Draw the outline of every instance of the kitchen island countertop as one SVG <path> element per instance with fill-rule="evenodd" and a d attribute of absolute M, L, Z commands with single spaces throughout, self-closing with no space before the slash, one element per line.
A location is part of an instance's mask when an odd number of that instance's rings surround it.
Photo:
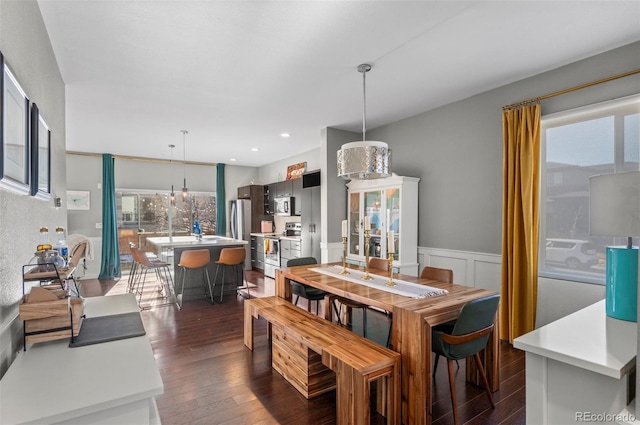
<path fill-rule="evenodd" d="M 171 238 L 169 237 L 158 237 L 148 238 L 147 241 L 160 248 L 191 247 L 204 246 L 202 247 L 216 246 L 247 245 L 247 241 L 212 235 L 204 235 L 201 240 L 197 240 L 194 236 L 175 236 Z"/>

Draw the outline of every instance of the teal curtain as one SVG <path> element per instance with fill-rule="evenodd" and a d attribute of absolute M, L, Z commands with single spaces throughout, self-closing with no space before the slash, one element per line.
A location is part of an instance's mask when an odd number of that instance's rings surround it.
<path fill-rule="evenodd" d="M 225 164 L 218 163 L 216 169 L 216 234 L 222 236 L 226 236 L 226 207 L 225 184 Z"/>
<path fill-rule="evenodd" d="M 114 160 L 111 154 L 102 154 L 103 175 L 102 190 L 103 194 L 102 201 L 102 245 L 101 268 L 98 279 L 112 280 L 121 277 L 121 270 L 118 238 L 117 223 L 114 169 Z"/>

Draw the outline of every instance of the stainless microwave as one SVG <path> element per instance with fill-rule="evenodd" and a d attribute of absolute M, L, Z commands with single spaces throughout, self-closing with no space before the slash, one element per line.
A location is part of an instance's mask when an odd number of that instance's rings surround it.
<path fill-rule="evenodd" d="M 274 199 L 274 215 L 281 216 L 292 216 L 294 209 L 294 197 L 279 197 Z"/>

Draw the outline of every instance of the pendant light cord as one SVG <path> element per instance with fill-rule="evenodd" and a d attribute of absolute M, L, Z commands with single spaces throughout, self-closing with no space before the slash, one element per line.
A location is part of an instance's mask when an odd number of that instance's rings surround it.
<path fill-rule="evenodd" d="M 363 78 L 363 125 L 362 129 L 363 137 L 363 141 L 366 141 L 366 71 L 362 72 Z"/>
<path fill-rule="evenodd" d="M 363 123 L 362 127 L 363 141 L 366 141 L 366 73 L 373 67 L 369 64 L 362 64 L 357 67 L 357 70 L 363 74 Z"/>

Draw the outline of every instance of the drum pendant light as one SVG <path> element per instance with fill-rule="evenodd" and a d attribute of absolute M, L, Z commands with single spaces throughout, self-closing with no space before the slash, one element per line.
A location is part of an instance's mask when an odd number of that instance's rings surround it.
<path fill-rule="evenodd" d="M 357 67 L 358 72 L 362 73 L 363 79 L 363 125 L 362 129 L 363 137 L 363 141 L 359 142 L 352 142 L 344 144 L 337 153 L 337 164 L 338 176 L 347 179 L 372 179 L 383 178 L 391 176 L 390 166 L 391 158 L 391 151 L 388 147 L 387 143 L 378 141 L 366 141 L 366 74 L 373 67 L 369 64 L 362 64 Z"/>

